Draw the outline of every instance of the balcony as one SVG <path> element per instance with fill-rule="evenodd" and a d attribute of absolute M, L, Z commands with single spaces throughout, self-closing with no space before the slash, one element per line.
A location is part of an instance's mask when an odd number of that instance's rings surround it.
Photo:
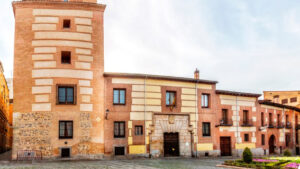
<path fill-rule="evenodd" d="M 281 129 L 285 127 L 284 123 L 277 123 L 277 128 L 280 129 Z"/>
<path fill-rule="evenodd" d="M 233 126 L 233 123 L 231 119 L 223 119 L 223 118 L 219 120 L 219 124 L 216 125 L 216 127 L 223 126 Z"/>
<path fill-rule="evenodd" d="M 248 120 L 243 120 L 241 126 L 244 127 L 250 127 L 254 126 L 252 119 L 246 119 Z"/>
<path fill-rule="evenodd" d="M 291 123 L 289 122 L 287 122 L 285 126 L 286 129 L 291 129 L 292 127 Z"/>
<path fill-rule="evenodd" d="M 268 128 L 276 128 L 276 124 L 272 122 L 269 122 L 268 124 Z"/>

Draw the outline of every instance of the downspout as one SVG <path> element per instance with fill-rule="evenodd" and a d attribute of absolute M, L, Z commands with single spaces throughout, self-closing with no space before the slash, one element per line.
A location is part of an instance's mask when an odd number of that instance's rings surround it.
<path fill-rule="evenodd" d="M 147 74 L 144 79 L 144 131 L 145 135 L 144 133 L 145 137 L 145 152 L 147 155 L 147 136 L 146 121 L 146 84 Z M 151 147 L 150 144 L 149 142 L 149 147 Z M 149 153 L 149 158 L 150 156 L 150 151 Z"/>
<path fill-rule="evenodd" d="M 239 126 L 241 118 L 240 118 L 238 122 L 238 117 L 240 117 L 238 107 L 238 96 L 236 96 L 236 114 L 237 112 L 236 118 L 236 122 L 237 126 L 236 127 L 237 134 L 236 135 L 236 140 L 237 144 L 241 143 L 239 141 L 239 136 L 238 138 L 239 134 Z M 238 154 L 237 152 L 237 156 L 240 156 Z"/>
<path fill-rule="evenodd" d="M 293 137 L 293 152 L 296 152 L 295 147 L 296 147 L 295 136 L 296 132 L 295 128 L 296 124 L 295 117 L 295 110 L 293 110 L 293 121 L 294 125 L 292 125 Z"/>
<path fill-rule="evenodd" d="M 196 141 L 196 159 L 198 155 L 197 145 L 198 143 L 198 117 L 199 119 L 198 112 L 198 94 L 197 89 L 198 79 L 195 84 L 195 95 L 196 97 L 195 102 L 196 102 L 195 106 L 196 114 L 195 113 L 196 119 L 195 117 L 196 121 L 196 129 L 197 139 L 193 141 Z M 194 146 L 195 144 L 192 145 Z M 193 148 L 195 147 L 191 147 Z"/>

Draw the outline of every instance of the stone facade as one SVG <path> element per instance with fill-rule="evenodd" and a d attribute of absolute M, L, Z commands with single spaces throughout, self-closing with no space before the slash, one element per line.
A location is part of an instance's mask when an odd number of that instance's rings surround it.
<path fill-rule="evenodd" d="M 154 115 L 153 121 L 153 129 L 150 135 L 151 143 L 150 147 L 151 151 L 152 152 L 150 152 L 153 157 L 162 157 L 164 156 L 163 141 L 164 141 L 163 134 L 166 133 L 174 133 L 178 132 L 179 134 L 179 150 L 180 156 L 184 156 L 188 157 L 191 156 L 192 152 L 192 147 L 191 149 L 192 143 L 191 139 L 192 133 L 192 129 L 189 125 L 189 116 L 187 115 Z"/>

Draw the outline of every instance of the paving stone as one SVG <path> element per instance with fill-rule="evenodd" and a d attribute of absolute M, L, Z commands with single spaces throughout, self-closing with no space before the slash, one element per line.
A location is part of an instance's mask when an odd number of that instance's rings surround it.
<path fill-rule="evenodd" d="M 215 166 L 222 163 L 227 159 L 221 158 L 206 158 L 202 159 L 188 158 L 164 158 L 162 159 L 144 159 L 122 160 L 110 160 L 88 161 L 63 161 L 45 162 L 47 161 L 39 162 L 13 162 L 1 164 L 0 168 L 17 169 L 76 169 L 155 169 L 157 168 L 166 169 L 170 168 L 175 169 L 219 169 L 221 168 Z"/>

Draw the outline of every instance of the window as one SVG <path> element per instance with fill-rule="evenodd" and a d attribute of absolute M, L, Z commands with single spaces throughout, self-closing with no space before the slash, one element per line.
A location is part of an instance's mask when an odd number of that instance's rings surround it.
<path fill-rule="evenodd" d="M 143 126 L 135 126 L 135 135 L 140 136 L 138 135 L 143 135 Z"/>
<path fill-rule="evenodd" d="M 73 138 L 73 121 L 59 121 L 59 138 L 62 139 L 68 139 Z"/>
<path fill-rule="evenodd" d="M 265 113 L 261 112 L 261 126 L 264 126 L 264 114 Z"/>
<path fill-rule="evenodd" d="M 222 109 L 222 121 L 224 124 L 228 124 L 228 110 L 226 109 Z"/>
<path fill-rule="evenodd" d="M 249 134 L 244 134 L 244 141 L 247 142 L 249 141 Z"/>
<path fill-rule="evenodd" d="M 202 108 L 208 108 L 209 106 L 209 94 L 202 94 L 201 97 L 201 104 Z"/>
<path fill-rule="evenodd" d="M 286 133 L 285 138 L 286 147 L 288 147 L 290 142 L 290 136 L 291 135 L 287 134 Z"/>
<path fill-rule="evenodd" d="M 210 123 L 208 122 L 203 122 L 202 124 L 202 128 L 203 136 L 211 136 L 210 127 Z"/>
<path fill-rule="evenodd" d="M 264 145 L 265 145 L 265 135 L 263 133 L 261 136 L 261 144 Z"/>
<path fill-rule="evenodd" d="M 277 126 L 280 126 L 280 114 L 277 114 Z"/>
<path fill-rule="evenodd" d="M 126 99 L 125 100 L 126 90 L 124 89 L 113 89 L 113 104 L 118 105 L 125 105 L 125 101 Z"/>
<path fill-rule="evenodd" d="M 294 97 L 290 99 L 290 101 L 291 103 L 296 102 L 297 102 L 297 97 Z"/>
<path fill-rule="evenodd" d="M 71 20 L 67 19 L 63 20 L 63 28 L 66 29 L 70 28 L 71 26 Z"/>
<path fill-rule="evenodd" d="M 125 148 L 123 147 L 115 147 L 115 153 L 116 157 L 118 155 L 125 155 Z"/>
<path fill-rule="evenodd" d="M 273 126 L 272 121 L 273 120 L 272 117 L 272 113 L 269 113 L 269 126 Z"/>
<path fill-rule="evenodd" d="M 287 104 L 288 103 L 288 99 L 283 99 L 282 102 L 282 104 Z"/>
<path fill-rule="evenodd" d="M 167 91 L 166 94 L 166 105 L 169 106 L 175 106 L 176 104 L 176 92 L 174 91 Z"/>
<path fill-rule="evenodd" d="M 248 118 L 249 120 L 248 116 L 249 112 L 248 114 L 248 110 L 243 110 L 243 124 L 247 124 L 245 125 L 249 124 L 249 121 Z"/>
<path fill-rule="evenodd" d="M 66 158 L 70 157 L 70 148 L 61 148 L 61 158 Z"/>
<path fill-rule="evenodd" d="M 114 122 L 114 137 L 117 138 L 124 138 L 125 136 L 125 122 Z"/>
<path fill-rule="evenodd" d="M 69 51 L 62 51 L 61 54 L 61 63 L 64 64 L 71 64 L 71 52 Z"/>
<path fill-rule="evenodd" d="M 72 85 L 66 86 L 62 85 L 58 85 L 57 90 L 58 94 L 57 92 L 57 104 L 76 104 L 76 95 L 75 90 L 76 92 L 76 86 Z"/>

